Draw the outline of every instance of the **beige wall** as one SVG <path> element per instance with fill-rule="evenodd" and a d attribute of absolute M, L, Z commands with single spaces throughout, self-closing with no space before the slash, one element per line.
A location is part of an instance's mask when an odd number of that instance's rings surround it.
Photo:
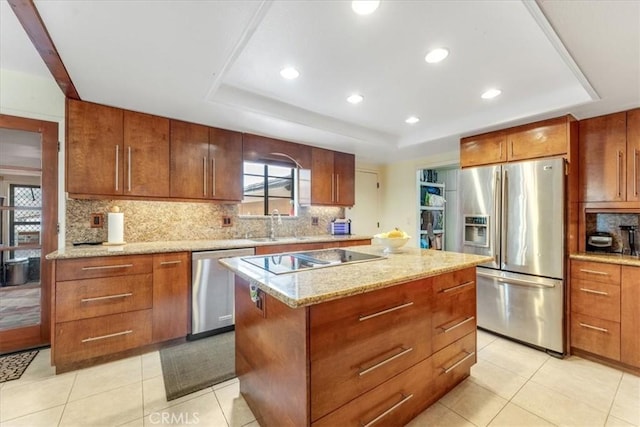
<path fill-rule="evenodd" d="M 458 150 L 421 158 L 384 165 L 381 170 L 381 231 L 388 231 L 396 227 L 402 229 L 412 237 L 408 245 L 418 248 L 419 240 L 417 235 L 418 223 L 418 214 L 417 173 L 418 169 L 435 168 L 459 164 L 459 152 Z"/>
<path fill-rule="evenodd" d="M 42 78 L 18 72 L 0 69 L 0 113 L 10 115 L 54 122 L 58 122 L 59 140 L 64 142 L 65 120 L 65 97 L 53 78 Z M 61 232 L 58 237 L 58 246 L 63 248 L 65 239 L 64 230 L 65 221 L 64 164 L 64 144 L 61 144 L 61 150 L 59 154 L 58 209 L 58 220 L 61 228 Z"/>

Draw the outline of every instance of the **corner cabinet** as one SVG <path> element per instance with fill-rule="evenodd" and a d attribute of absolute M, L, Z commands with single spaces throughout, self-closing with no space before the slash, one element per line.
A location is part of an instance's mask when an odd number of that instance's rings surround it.
<path fill-rule="evenodd" d="M 313 147 L 311 151 L 311 205 L 318 205 L 345 206 L 353 206 L 355 202 L 355 156 L 351 154 L 337 152 Z"/>
<path fill-rule="evenodd" d="M 119 109 L 70 99 L 67 98 L 66 110 L 66 191 L 73 194 L 114 195 L 122 195 L 123 181 L 122 154 L 124 150 L 123 141 L 123 111 Z"/>
<path fill-rule="evenodd" d="M 445 184 L 426 182 L 419 180 L 418 184 L 419 198 L 419 243 L 421 248 L 426 249 L 430 248 L 435 249 L 442 250 L 444 246 L 445 214 L 444 198 L 445 194 Z"/>
<path fill-rule="evenodd" d="M 130 352 L 148 345 L 186 336 L 188 327 L 188 310 L 190 263 L 188 252 L 166 254 L 115 256 L 59 260 L 55 261 L 55 285 L 52 295 L 52 362 L 58 373 L 125 356 Z"/>
<path fill-rule="evenodd" d="M 237 201 L 242 200 L 242 134 L 236 132 L 179 121 L 171 120 L 171 183 L 170 196 L 174 198 Z"/>
<path fill-rule="evenodd" d="M 169 119 L 76 100 L 67 99 L 66 189 L 72 195 L 152 197 L 160 198 L 169 196 Z"/>
<path fill-rule="evenodd" d="M 606 115 L 580 121 L 579 151 L 580 157 L 580 174 L 581 190 L 580 199 L 584 202 L 621 202 L 626 204 L 619 207 L 640 207 L 640 108 L 629 111 Z"/>

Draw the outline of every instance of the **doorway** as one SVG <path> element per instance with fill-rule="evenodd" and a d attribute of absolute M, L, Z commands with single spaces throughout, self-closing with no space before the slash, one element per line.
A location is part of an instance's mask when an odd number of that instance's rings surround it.
<path fill-rule="evenodd" d="M 50 263 L 44 259 L 46 254 L 55 250 L 57 246 L 58 123 L 0 114 L 0 213 L 0 325 L 0 354 L 46 345 L 50 343 L 51 289 L 52 273 Z"/>

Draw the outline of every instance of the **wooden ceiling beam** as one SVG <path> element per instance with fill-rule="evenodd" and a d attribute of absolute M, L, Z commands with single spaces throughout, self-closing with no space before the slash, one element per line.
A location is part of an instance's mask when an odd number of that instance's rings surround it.
<path fill-rule="evenodd" d="M 8 0 L 8 2 L 38 52 L 66 97 L 78 100 L 80 100 L 79 95 L 68 73 L 46 28 L 34 4 L 33 0 Z"/>

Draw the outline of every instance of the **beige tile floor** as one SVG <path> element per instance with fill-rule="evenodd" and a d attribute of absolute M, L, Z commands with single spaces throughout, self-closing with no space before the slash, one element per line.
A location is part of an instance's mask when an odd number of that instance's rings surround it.
<path fill-rule="evenodd" d="M 473 375 L 410 423 L 410 427 L 433 426 L 640 426 L 640 378 L 576 357 L 559 360 L 533 349 L 478 331 L 478 363 L 471 369 Z M 257 427 L 257 422 L 239 393 L 238 381 L 234 379 L 170 402 L 166 402 L 159 356 L 157 352 L 56 376 L 49 365 L 49 350 L 42 350 L 20 380 L 0 384 L 0 427 L 15 426 L 129 426 L 133 427 L 174 425 L 215 427 L 240 426 Z"/>

